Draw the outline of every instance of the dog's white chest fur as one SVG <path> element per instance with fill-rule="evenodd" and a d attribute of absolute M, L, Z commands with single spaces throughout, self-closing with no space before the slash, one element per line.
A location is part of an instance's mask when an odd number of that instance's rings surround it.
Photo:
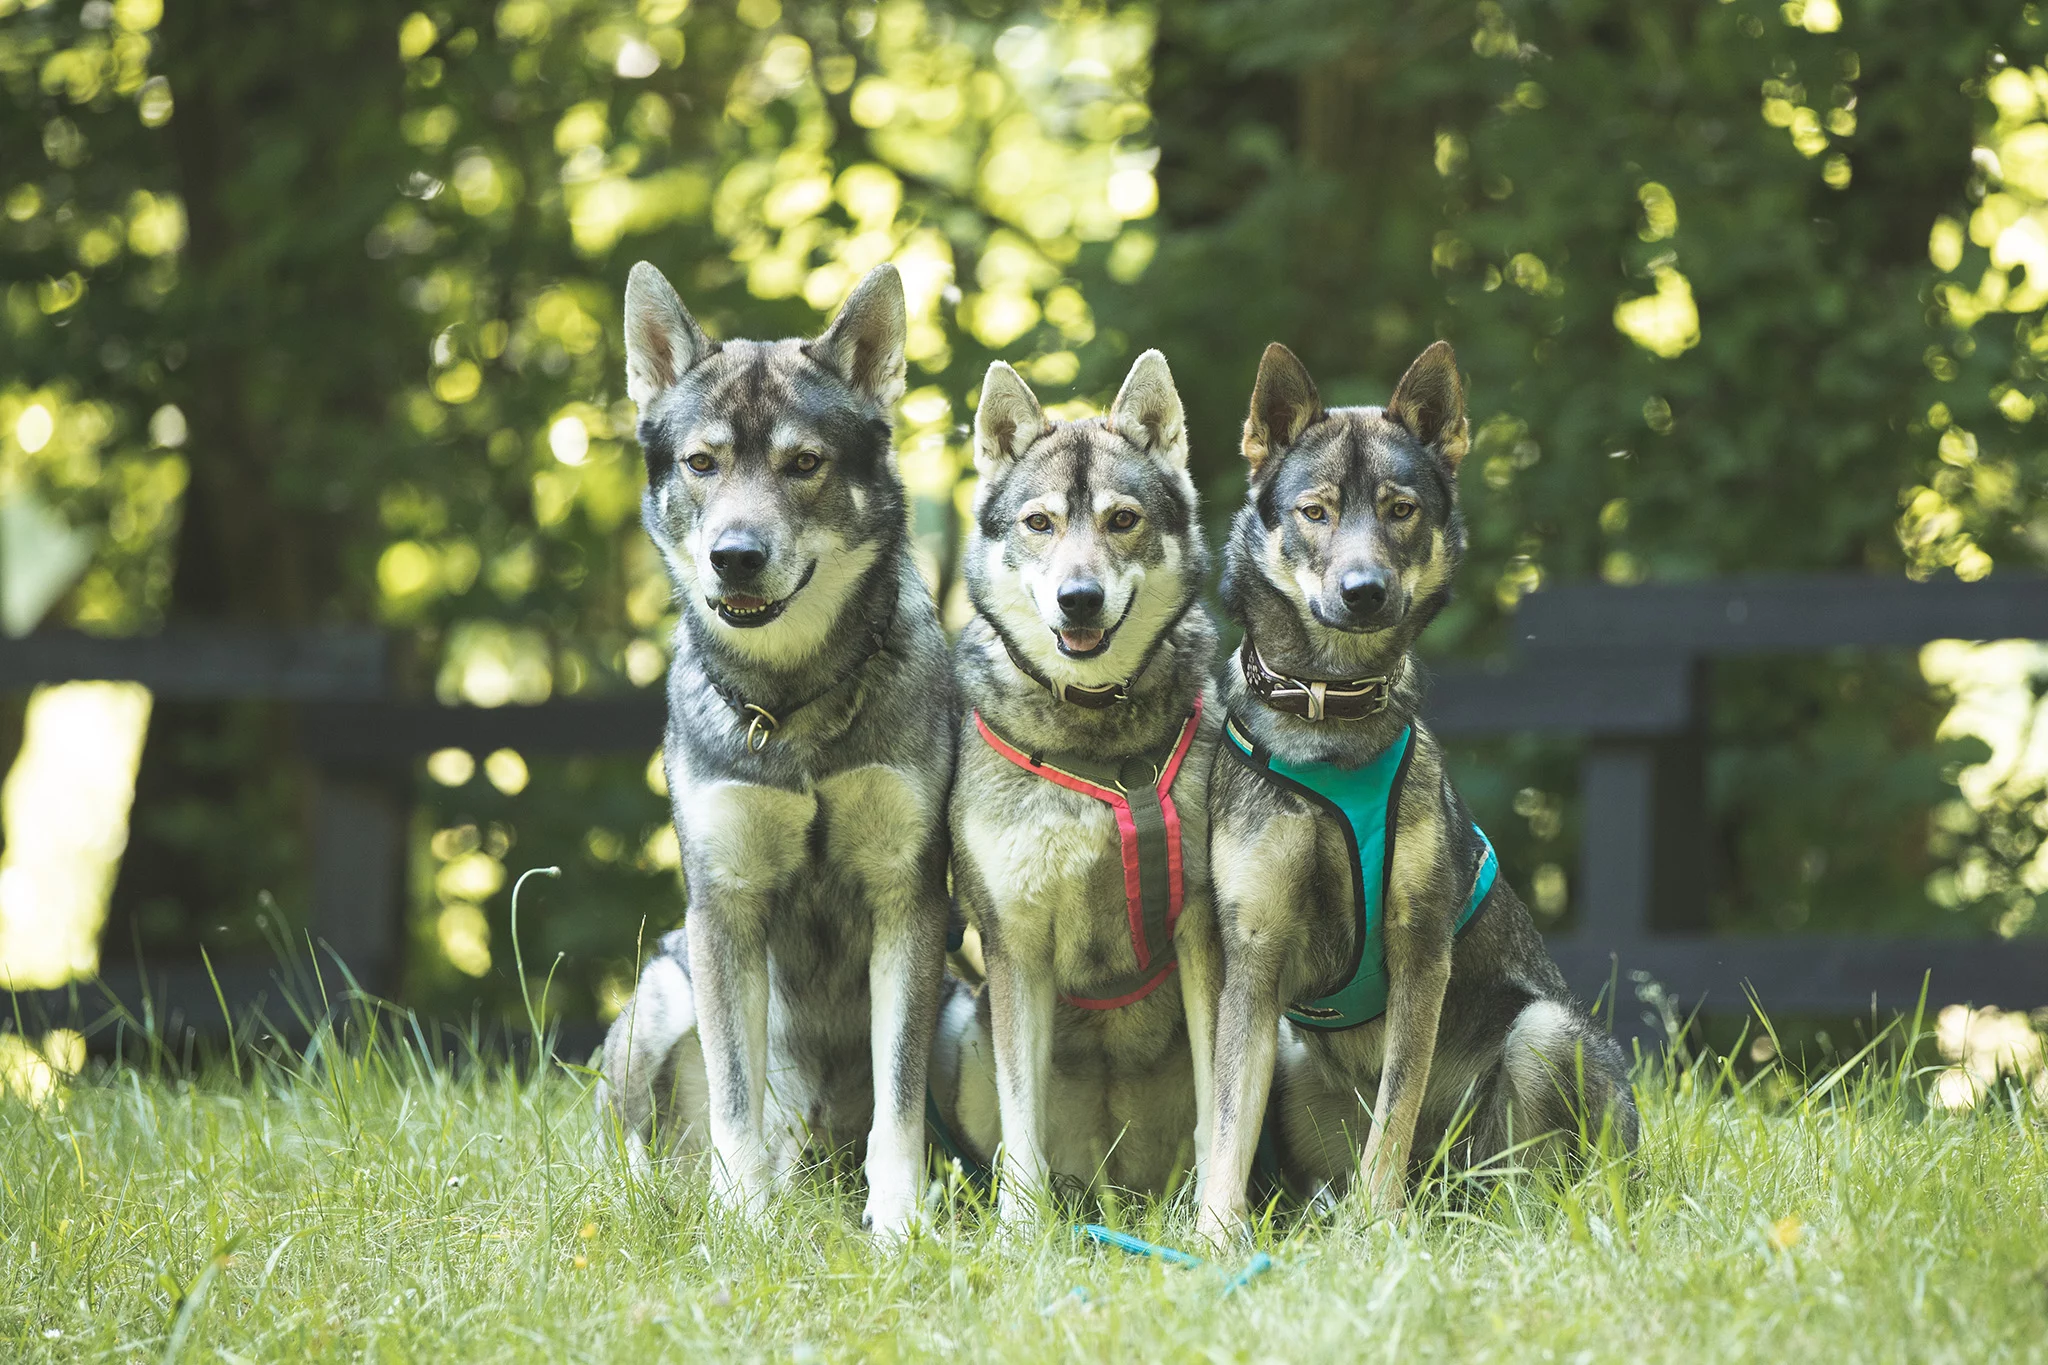
<path fill-rule="evenodd" d="M 1033 776 L 989 774 L 1001 797 L 968 803 L 961 827 L 968 854 L 1002 906 L 1002 932 L 1014 942 L 1051 946 L 1063 982 L 1090 973 L 1090 957 L 1102 946 L 1104 918 L 1125 925 L 1121 897 L 1121 853 L 1116 822 L 1108 805 Z M 1104 889 L 1119 888 L 1115 906 L 1102 905 Z"/>
<path fill-rule="evenodd" d="M 690 783 L 686 774 L 673 770 L 676 815 L 702 871 L 726 885 L 765 893 L 784 887 L 814 856 L 812 829 L 822 814 L 826 827 L 825 852 L 830 861 L 863 879 L 871 888 L 913 875 L 936 813 L 913 775 L 875 763 L 843 770 L 800 790 L 731 781 Z"/>

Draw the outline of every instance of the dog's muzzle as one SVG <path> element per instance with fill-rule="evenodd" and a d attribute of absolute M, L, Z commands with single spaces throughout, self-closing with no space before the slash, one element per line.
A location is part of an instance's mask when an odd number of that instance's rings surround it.
<path fill-rule="evenodd" d="M 724 623 L 735 627 L 748 628 L 763 626 L 778 618 L 814 576 L 816 565 L 815 561 L 806 569 L 794 589 L 784 597 L 772 600 L 744 593 L 728 591 L 716 596 L 707 596 L 706 601 Z"/>

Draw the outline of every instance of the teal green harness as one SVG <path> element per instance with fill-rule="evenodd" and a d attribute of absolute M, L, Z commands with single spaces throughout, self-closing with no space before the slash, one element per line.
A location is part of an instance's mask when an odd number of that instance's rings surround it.
<path fill-rule="evenodd" d="M 1268 780 L 1314 804 L 1346 830 L 1357 910 L 1356 957 L 1337 988 L 1289 1006 L 1286 1017 L 1302 1028 L 1330 1032 L 1354 1028 L 1381 1017 L 1389 1006 L 1384 934 L 1385 907 L 1389 894 L 1400 793 L 1414 748 L 1414 730 L 1408 726 L 1386 750 L 1358 768 L 1342 768 L 1328 763 L 1296 764 L 1277 758 L 1256 744 L 1234 716 L 1225 725 L 1226 747 L 1239 761 Z M 1455 930 L 1461 933 L 1480 908 L 1497 878 L 1497 858 L 1489 839 L 1474 825 L 1483 852 Z"/>

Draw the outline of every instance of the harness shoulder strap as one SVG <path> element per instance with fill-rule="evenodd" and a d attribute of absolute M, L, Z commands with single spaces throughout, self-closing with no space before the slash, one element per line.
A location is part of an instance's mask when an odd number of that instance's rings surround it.
<path fill-rule="evenodd" d="M 1321 1031 L 1342 1031 L 1383 1016 L 1389 1003 L 1384 941 L 1384 913 L 1389 895 L 1401 794 L 1415 745 L 1413 727 L 1405 728 L 1394 744 L 1359 768 L 1347 769 L 1328 764 L 1294 764 L 1278 759 L 1250 738 L 1249 732 L 1232 717 L 1225 724 L 1226 745 L 1237 759 L 1280 786 L 1310 801 L 1346 830 L 1356 912 L 1354 960 L 1333 990 L 1289 1005 L 1286 1016 L 1300 1027 Z M 1460 931 L 1470 922 L 1497 878 L 1497 861 L 1489 839 L 1473 825 L 1483 850 L 1472 886 L 1455 927 Z"/>
<path fill-rule="evenodd" d="M 1081 755 L 1030 755 L 995 731 L 977 710 L 972 717 L 983 740 L 1002 757 L 1033 774 L 1109 805 L 1117 823 L 1124 876 L 1127 919 L 1137 970 L 1104 996 L 1062 995 L 1067 1004 L 1089 1009 L 1109 1009 L 1132 1003 L 1151 994 L 1177 965 L 1172 936 L 1185 900 L 1181 820 L 1171 792 L 1200 721 L 1200 697 L 1167 749 L 1111 765 Z"/>

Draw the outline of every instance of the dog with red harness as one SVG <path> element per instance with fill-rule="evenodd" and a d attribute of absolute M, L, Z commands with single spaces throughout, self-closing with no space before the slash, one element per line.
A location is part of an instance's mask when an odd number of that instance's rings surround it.
<path fill-rule="evenodd" d="M 931 1106 L 946 1145 L 998 1167 L 998 1212 L 1006 1219 L 1034 1216 L 1049 1188 L 1163 1192 L 1206 1159 L 1214 1007 L 1222 971 L 1209 890 L 1206 784 L 1220 731 L 1210 675 L 1216 633 L 1197 598 L 1209 564 L 1189 475 L 1183 409 L 1163 356 L 1141 355 L 1106 416 L 1072 421 L 1051 419 L 1018 373 L 998 361 L 987 372 L 976 417 L 975 458 L 980 484 L 965 572 L 975 612 L 954 652 L 963 710 L 951 811 L 955 894 L 980 940 L 988 985 L 978 998 L 958 997 L 944 1011 Z"/>

